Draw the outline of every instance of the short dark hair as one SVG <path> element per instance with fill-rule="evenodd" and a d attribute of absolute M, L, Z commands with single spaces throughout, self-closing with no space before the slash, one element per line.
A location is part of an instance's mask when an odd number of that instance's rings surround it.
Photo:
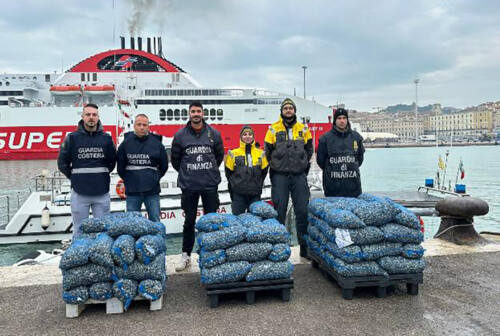
<path fill-rule="evenodd" d="M 137 114 L 134 119 L 134 122 L 138 117 L 142 117 L 148 119 L 149 122 L 149 118 L 146 114 L 140 113 L 141 114 Z"/>
<path fill-rule="evenodd" d="M 189 111 L 193 106 L 196 107 L 200 107 L 203 111 L 203 106 L 200 101 L 195 101 L 191 102 L 189 106 Z"/>
<path fill-rule="evenodd" d="M 83 108 L 90 107 L 97 109 L 98 109 L 98 106 L 96 104 L 92 103 L 90 103 L 86 104 Z"/>

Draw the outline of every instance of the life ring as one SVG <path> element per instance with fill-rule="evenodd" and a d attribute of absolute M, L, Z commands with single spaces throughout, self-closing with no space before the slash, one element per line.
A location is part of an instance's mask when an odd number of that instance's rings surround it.
<path fill-rule="evenodd" d="M 122 179 L 121 179 L 117 182 L 116 187 L 116 192 L 120 199 L 126 199 L 125 191 L 125 187 L 124 183 Z"/>

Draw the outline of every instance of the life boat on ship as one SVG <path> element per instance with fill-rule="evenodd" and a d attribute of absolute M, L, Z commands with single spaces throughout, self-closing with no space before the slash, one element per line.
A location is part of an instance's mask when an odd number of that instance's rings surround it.
<path fill-rule="evenodd" d="M 115 90 L 115 86 L 113 85 L 108 85 L 92 86 L 88 86 L 86 85 L 83 90 L 86 95 L 107 95 L 114 94 Z"/>
<path fill-rule="evenodd" d="M 82 93 L 82 89 L 80 85 L 68 85 L 60 86 L 54 85 L 50 87 L 50 93 L 53 95 L 81 95 Z"/>

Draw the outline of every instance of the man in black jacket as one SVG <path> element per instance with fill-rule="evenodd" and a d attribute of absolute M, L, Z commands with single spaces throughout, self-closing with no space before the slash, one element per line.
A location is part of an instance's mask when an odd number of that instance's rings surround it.
<path fill-rule="evenodd" d="M 319 140 L 317 155 L 317 162 L 323 171 L 323 187 L 325 196 L 354 197 L 358 197 L 362 192 L 360 174 L 359 168 L 363 162 L 365 150 L 363 144 L 363 139 L 359 133 L 351 129 L 347 110 L 340 108 L 334 112 L 334 119 L 331 131 L 324 134 Z"/>
<path fill-rule="evenodd" d="M 78 125 L 78 130 L 69 134 L 62 143 L 58 158 L 58 168 L 71 182 L 71 208 L 73 224 L 73 238 L 81 234 L 80 227 L 83 220 L 89 217 L 89 211 L 91 207 L 93 216 L 97 218 L 109 214 L 110 208 L 109 186 L 110 182 L 110 172 L 114 169 L 116 162 L 116 150 L 110 135 L 104 133 L 99 117 L 98 107 L 94 104 L 88 104 L 83 108 L 82 117 Z"/>
<path fill-rule="evenodd" d="M 181 206 L 185 213 L 185 219 L 183 231 L 182 261 L 175 271 L 182 271 L 190 265 L 190 257 L 194 244 L 194 229 L 199 199 L 201 195 L 204 213 L 216 212 L 219 206 L 218 185 L 221 181 L 219 167 L 224 157 L 224 147 L 220 133 L 205 122 L 203 118 L 204 114 L 202 103 L 193 101 L 189 106 L 189 114 L 190 120 L 187 125 L 176 133 L 172 142 L 171 157 L 172 165 L 178 172 L 178 185 L 182 191 Z"/>
<path fill-rule="evenodd" d="M 125 185 L 127 211 L 140 211 L 142 203 L 144 203 L 150 220 L 156 222 L 160 221 L 160 180 L 165 174 L 168 168 L 168 157 L 165 148 L 161 142 L 161 137 L 154 134 L 149 134 L 149 118 L 144 114 L 139 114 L 135 117 L 134 124 L 134 132 L 125 133 L 125 141 L 118 147 L 117 162 L 117 167 L 118 173 L 123 180 Z"/>
<path fill-rule="evenodd" d="M 307 126 L 297 121 L 296 106 L 292 99 L 287 98 L 281 103 L 280 120 L 270 125 L 265 137 L 265 151 L 270 167 L 270 176 L 272 187 L 272 200 L 277 211 L 280 223 L 285 224 L 285 219 L 290 195 L 291 196 L 296 218 L 296 227 L 301 257 L 307 257 L 307 250 L 305 238 L 307 231 L 307 210 L 310 194 L 307 177 L 313 152 L 312 136 Z"/>

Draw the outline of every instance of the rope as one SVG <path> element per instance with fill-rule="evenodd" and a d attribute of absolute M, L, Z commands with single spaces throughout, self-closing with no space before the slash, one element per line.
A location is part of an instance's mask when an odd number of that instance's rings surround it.
<path fill-rule="evenodd" d="M 473 226 L 473 223 L 469 224 L 463 224 L 455 225 L 451 226 L 440 232 L 435 236 L 434 237 L 434 238 L 438 238 L 443 234 L 449 230 L 453 228 L 460 227 L 469 226 Z"/>

